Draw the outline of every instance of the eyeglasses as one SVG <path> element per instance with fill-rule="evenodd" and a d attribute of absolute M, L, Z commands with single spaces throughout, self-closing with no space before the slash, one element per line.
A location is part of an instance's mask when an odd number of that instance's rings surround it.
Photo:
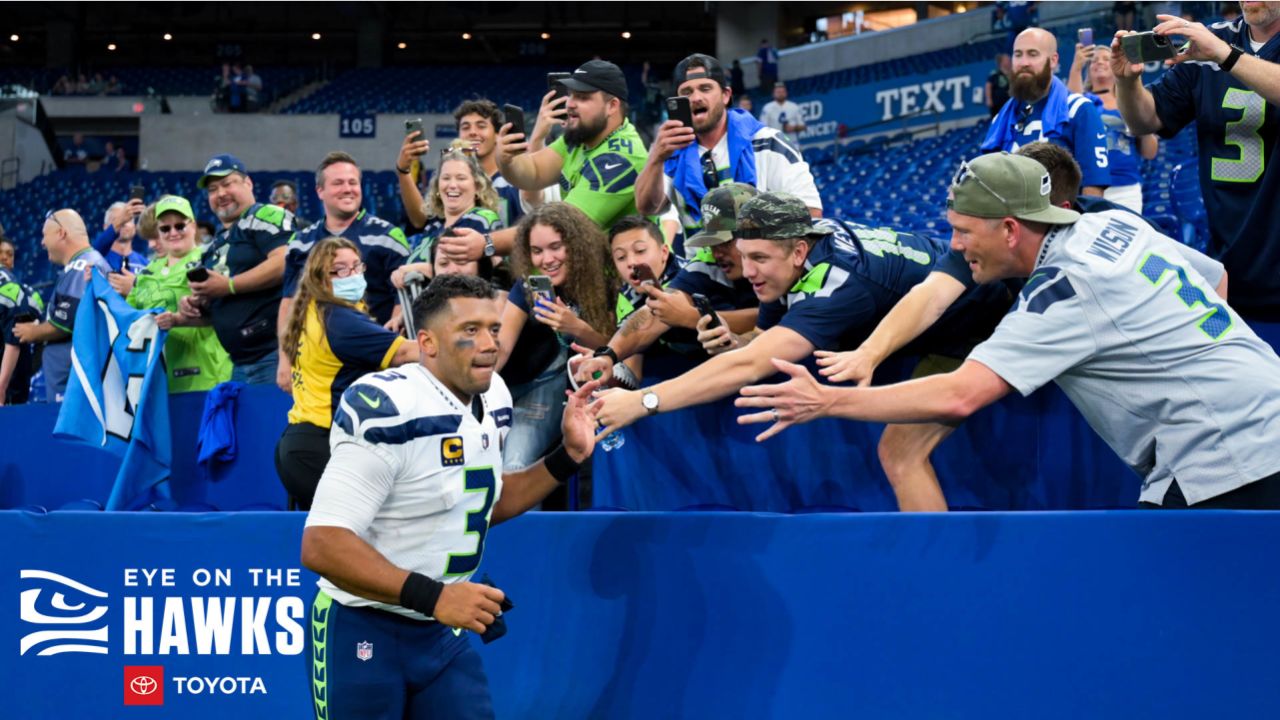
<path fill-rule="evenodd" d="M 171 230 L 179 233 L 184 232 L 188 225 L 188 222 L 178 222 L 172 225 L 159 225 L 157 228 L 160 234 L 168 234 Z"/>
<path fill-rule="evenodd" d="M 993 189 L 978 176 L 973 170 L 968 160 L 962 162 L 956 173 L 953 177 L 951 185 L 955 188 L 962 186 L 966 180 L 971 178 L 976 181 L 979 185 L 1002 203 L 1008 211 L 1010 205 L 1009 201 Z M 950 207 L 951 200 L 947 203 Z"/>
<path fill-rule="evenodd" d="M 365 263 L 361 262 L 352 267 L 342 266 L 335 266 L 329 274 L 333 277 L 342 278 L 346 278 L 355 275 L 363 274 L 366 268 Z"/>

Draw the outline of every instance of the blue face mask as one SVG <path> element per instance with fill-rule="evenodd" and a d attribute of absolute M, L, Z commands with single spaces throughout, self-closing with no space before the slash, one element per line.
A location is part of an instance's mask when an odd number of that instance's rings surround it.
<path fill-rule="evenodd" d="M 365 278 L 363 274 L 349 276 L 345 278 L 333 278 L 333 291 L 336 296 L 344 300 L 354 303 L 359 302 L 364 296 L 367 286 Z"/>

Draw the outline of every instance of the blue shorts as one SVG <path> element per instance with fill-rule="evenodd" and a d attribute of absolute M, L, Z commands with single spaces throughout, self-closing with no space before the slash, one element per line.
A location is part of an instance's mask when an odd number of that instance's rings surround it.
<path fill-rule="evenodd" d="M 494 718 L 487 680 L 479 657 L 466 633 L 457 634 L 449 627 L 433 622 L 419 621 L 377 609 L 342 606 L 321 589 L 313 602 L 308 648 L 313 704 L 317 720 L 347 720 L 353 718 L 387 720 L 443 718 L 462 720 Z"/>

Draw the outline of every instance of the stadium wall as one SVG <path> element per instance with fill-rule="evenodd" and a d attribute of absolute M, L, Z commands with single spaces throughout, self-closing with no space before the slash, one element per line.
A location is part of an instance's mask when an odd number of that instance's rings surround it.
<path fill-rule="evenodd" d="M 1280 659 L 1280 583 L 1269 551 L 1280 542 L 1280 512 L 1135 512 L 914 515 L 530 514 L 493 529 L 482 568 L 513 600 L 506 638 L 478 649 L 486 668 L 498 717 L 511 718 L 980 718 L 1262 718 L 1280 714 L 1280 694 L 1271 676 Z M 298 566 L 302 514 L 21 513 L 0 511 L 0 543 L 20 550 L 0 558 L 0 640 L 7 648 L 0 665 L 17 717 L 311 718 L 306 637 L 315 576 Z M 125 678 L 142 667 L 162 677 L 149 709 L 125 707 Z M 356 647 L 330 645 L 329 656 L 355 663 Z M 217 609 L 234 605 L 221 632 L 210 629 Z M 374 663 L 392 649 L 369 647 Z M 90 631 L 84 639 L 70 639 L 66 631 Z"/>
<path fill-rule="evenodd" d="M 6 159 L 6 163 L 0 166 L 0 189 L 7 190 L 15 186 L 32 180 L 55 167 L 55 160 L 38 128 L 19 117 L 19 108 L 12 108 L 0 112 L 0 158 Z M 16 166 L 9 163 L 8 158 L 16 158 Z"/>

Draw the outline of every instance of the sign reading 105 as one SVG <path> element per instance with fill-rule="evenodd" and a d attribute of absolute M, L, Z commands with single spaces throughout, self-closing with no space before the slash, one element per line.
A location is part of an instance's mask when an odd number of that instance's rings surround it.
<path fill-rule="evenodd" d="M 340 119 L 340 138 L 347 138 L 374 137 L 376 132 L 376 115 L 342 115 Z"/>

